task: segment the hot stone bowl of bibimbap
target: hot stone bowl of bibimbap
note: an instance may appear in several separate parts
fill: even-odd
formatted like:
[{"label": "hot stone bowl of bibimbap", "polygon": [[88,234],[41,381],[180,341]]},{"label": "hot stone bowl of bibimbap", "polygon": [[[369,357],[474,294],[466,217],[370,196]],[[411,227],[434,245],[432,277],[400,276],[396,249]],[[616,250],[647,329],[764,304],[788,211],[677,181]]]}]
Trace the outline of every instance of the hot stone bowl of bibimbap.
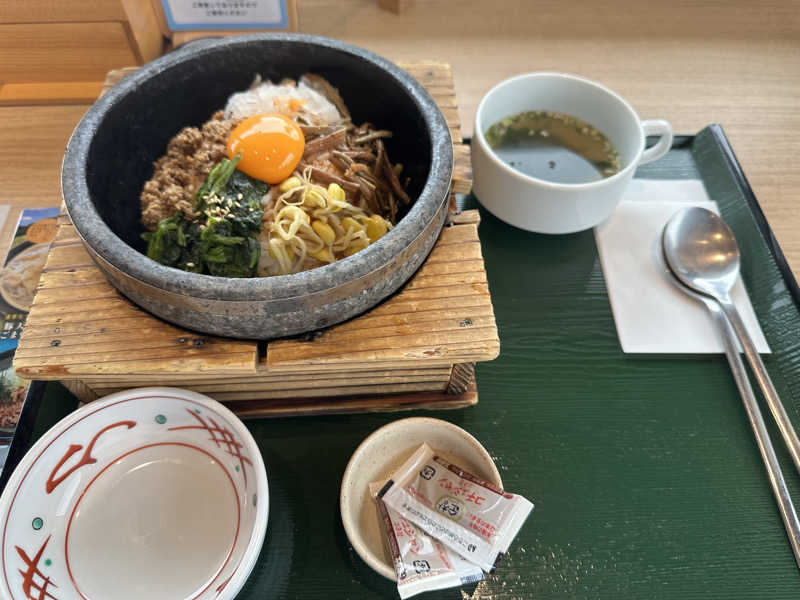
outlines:
[{"label": "hot stone bowl of bibimbap", "polygon": [[115,287],[137,304],[174,324],[215,335],[267,339],[318,329],[357,316],[397,290],[419,267],[432,248],[445,221],[453,164],[452,143],[445,120],[428,93],[408,73],[370,52],[329,39],[295,34],[265,34],[206,41],[184,47],[140,68],[106,93],[81,120],[67,147],[62,174],[62,187],[68,213],[93,259]]}]

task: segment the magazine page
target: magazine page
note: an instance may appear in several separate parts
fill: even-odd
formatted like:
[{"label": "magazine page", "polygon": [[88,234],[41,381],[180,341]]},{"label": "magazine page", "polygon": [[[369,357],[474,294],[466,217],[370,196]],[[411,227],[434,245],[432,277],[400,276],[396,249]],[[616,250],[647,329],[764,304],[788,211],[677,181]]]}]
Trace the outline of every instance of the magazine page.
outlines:
[{"label": "magazine page", "polygon": [[[14,371],[12,364],[14,354],[52,241],[56,235],[58,207],[40,209],[24,209],[20,215],[16,231],[7,252],[7,256],[0,274],[0,428],[9,429],[15,427],[27,388],[28,382],[18,377]],[[0,230],[13,212],[9,206],[0,206]]]}]

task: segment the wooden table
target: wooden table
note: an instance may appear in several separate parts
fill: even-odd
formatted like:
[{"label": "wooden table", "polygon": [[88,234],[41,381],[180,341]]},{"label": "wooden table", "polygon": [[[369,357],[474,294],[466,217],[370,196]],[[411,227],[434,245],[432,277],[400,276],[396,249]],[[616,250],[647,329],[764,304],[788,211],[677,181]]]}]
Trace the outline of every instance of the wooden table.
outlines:
[{"label": "wooden table", "polygon": [[[578,73],[603,82],[629,99],[643,118],[666,118],[678,132],[693,133],[713,121],[722,123],[795,274],[800,272],[800,212],[793,207],[800,185],[800,109],[800,10],[793,0],[672,2],[606,0],[600,9],[594,0],[576,0],[568,3],[552,0],[458,0],[414,0],[400,17],[379,9],[375,0],[304,0],[300,4],[300,31],[333,37],[371,49],[396,60],[438,59],[453,65],[465,136],[470,135],[475,109],[481,96],[495,83],[513,74],[532,70],[555,69]],[[0,202],[24,206],[58,205],[60,157],[69,134],[86,106],[0,107]]]}]

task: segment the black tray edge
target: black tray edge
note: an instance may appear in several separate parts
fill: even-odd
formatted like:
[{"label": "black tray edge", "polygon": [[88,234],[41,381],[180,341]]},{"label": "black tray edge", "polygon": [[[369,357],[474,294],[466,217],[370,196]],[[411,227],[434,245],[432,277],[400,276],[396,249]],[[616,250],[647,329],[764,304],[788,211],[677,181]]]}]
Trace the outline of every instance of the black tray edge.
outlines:
[{"label": "black tray edge", "polygon": [[738,161],[731,145],[720,124],[715,123],[706,127],[717,142],[724,155],[726,161],[737,184],[742,190],[759,229],[763,236],[769,250],[776,262],[778,268],[795,304],[800,308],[800,287],[777,240],[757,199]]},{"label": "black tray edge", "polygon": [[47,382],[35,380],[30,382],[19,416],[18,421],[0,477],[0,493],[4,489],[14,470],[29,449],[31,438],[44,395]]}]

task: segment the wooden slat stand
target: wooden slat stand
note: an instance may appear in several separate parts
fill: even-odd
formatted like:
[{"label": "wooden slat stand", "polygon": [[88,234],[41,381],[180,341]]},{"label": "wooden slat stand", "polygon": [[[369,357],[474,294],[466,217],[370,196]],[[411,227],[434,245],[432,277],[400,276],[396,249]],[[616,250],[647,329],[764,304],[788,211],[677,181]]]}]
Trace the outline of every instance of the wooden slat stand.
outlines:
[{"label": "wooden slat stand", "polygon": [[[457,408],[477,403],[473,364],[493,359],[499,354],[499,341],[477,232],[479,217],[477,210],[452,215],[426,262],[400,291],[370,311],[349,321],[306,336],[262,343],[205,336],[175,327],[145,312],[118,293],[90,259],[68,217],[63,213],[15,358],[15,369],[24,378],[60,381],[85,402],[130,387],[165,385],[192,389],[220,400],[244,417],[297,415],[343,412],[390,411],[417,408]],[[455,141],[461,139],[450,66],[434,63],[402,65],[431,91],[447,118]],[[458,142],[453,190],[464,193],[470,189],[469,148]],[[108,84],[115,83],[130,70],[109,73]]]}]

